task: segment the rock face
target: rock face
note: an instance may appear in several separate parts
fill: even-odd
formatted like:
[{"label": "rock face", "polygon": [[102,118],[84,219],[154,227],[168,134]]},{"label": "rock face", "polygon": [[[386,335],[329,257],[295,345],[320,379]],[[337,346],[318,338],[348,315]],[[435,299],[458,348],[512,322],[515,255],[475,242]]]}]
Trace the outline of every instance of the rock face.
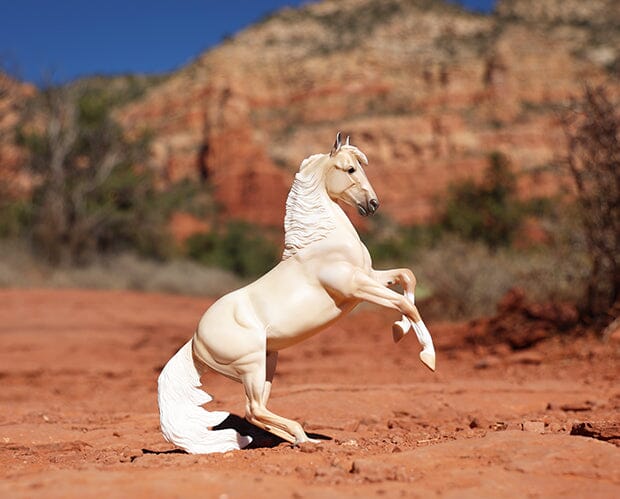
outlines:
[{"label": "rock face", "polygon": [[556,116],[571,97],[581,94],[583,83],[606,83],[615,99],[620,95],[620,13],[617,1],[539,0],[500,1],[493,16],[471,13],[439,0],[324,0],[296,9],[285,9],[248,28],[153,87],[143,97],[116,110],[116,117],[130,134],[148,130],[153,139],[152,158],[167,183],[186,177],[209,182],[226,217],[240,218],[266,225],[282,225],[285,196],[301,160],[312,153],[330,150],[336,130],[352,136],[352,142],[364,149],[370,160],[369,175],[382,203],[382,211],[403,224],[432,219],[448,184],[465,177],[478,177],[486,166],[488,152],[499,151],[507,154],[519,175],[519,186],[523,196],[546,196],[557,190],[558,179],[548,165],[563,153],[563,135]]},{"label": "rock face", "polygon": [[[0,175],[6,183],[5,187],[11,191],[7,194],[18,195],[27,192],[30,188],[30,177],[22,168],[25,158],[24,151],[15,144],[15,128],[20,121],[24,110],[25,102],[36,94],[36,90],[33,85],[21,83],[0,72]],[[4,195],[0,191],[0,196]]]},{"label": "rock face", "polygon": [[[335,132],[341,129],[368,154],[371,164],[368,172],[381,199],[383,210],[403,224],[428,220],[436,213],[437,200],[448,184],[463,177],[478,176],[485,167],[487,154],[495,149],[506,153],[519,173],[521,192],[527,196],[547,195],[555,191],[557,180],[547,165],[562,152],[563,138],[555,112],[572,96],[578,96],[584,82],[606,82],[618,94],[617,73],[620,17],[616,1],[577,2],[520,0],[500,2],[494,16],[473,14],[439,1],[413,0],[327,0],[297,9],[285,9],[246,30],[203,56],[118,114],[128,130],[146,126],[155,134],[155,150],[168,178],[211,178],[217,197],[228,215],[267,224],[280,225],[287,188],[300,161],[311,153],[329,150]],[[610,36],[596,35],[603,27]]]}]

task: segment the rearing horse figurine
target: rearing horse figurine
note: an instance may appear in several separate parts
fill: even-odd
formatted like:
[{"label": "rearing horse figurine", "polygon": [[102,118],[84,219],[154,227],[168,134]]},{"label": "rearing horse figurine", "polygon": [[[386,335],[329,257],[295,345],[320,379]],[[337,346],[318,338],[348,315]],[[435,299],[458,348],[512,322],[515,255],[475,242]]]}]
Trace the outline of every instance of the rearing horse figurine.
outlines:
[{"label": "rearing horse figurine", "polygon": [[[295,178],[286,203],[285,230],[285,246],[282,261],[258,280],[219,299],[202,316],[194,336],[167,363],[158,380],[158,398],[162,433],[167,440],[190,453],[224,452],[245,447],[252,441],[233,429],[214,430],[229,414],[223,411],[209,412],[200,406],[213,399],[200,388],[200,374],[206,366],[243,384],[246,397],[245,418],[251,423],[292,443],[312,442],[298,422],[277,415],[266,408],[280,350],[305,340],[348,313],[363,300],[398,310],[403,318],[392,325],[394,341],[399,341],[412,327],[423,348],[419,357],[431,370],[435,370],[435,353],[431,337],[414,303],[415,277],[409,269],[373,270],[370,254],[337,201],[342,201],[357,208],[362,216],[373,214],[379,205],[376,195],[364,172],[368,162],[365,155],[347,139],[343,145],[339,132],[330,154],[315,154],[304,160]],[[397,284],[402,286],[404,294],[398,293],[388,287]]]}]

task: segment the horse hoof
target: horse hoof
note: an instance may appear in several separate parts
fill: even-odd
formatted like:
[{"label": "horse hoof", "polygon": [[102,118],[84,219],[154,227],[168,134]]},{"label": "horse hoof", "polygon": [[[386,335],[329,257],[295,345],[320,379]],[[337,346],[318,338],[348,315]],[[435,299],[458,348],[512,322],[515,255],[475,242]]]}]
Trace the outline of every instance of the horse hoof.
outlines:
[{"label": "horse hoof", "polygon": [[405,321],[398,321],[393,323],[392,329],[393,339],[394,342],[397,343],[408,333],[409,329],[409,322],[403,323]]},{"label": "horse hoof", "polygon": [[436,363],[435,353],[433,352],[423,350],[419,355],[420,359],[423,363],[425,365],[432,371],[434,372]]}]

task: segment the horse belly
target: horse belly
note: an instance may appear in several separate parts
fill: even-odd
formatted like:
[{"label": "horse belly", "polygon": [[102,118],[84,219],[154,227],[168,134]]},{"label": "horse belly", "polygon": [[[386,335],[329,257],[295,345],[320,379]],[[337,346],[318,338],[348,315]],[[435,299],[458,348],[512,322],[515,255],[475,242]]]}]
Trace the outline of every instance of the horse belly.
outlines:
[{"label": "horse belly", "polygon": [[280,300],[271,301],[267,307],[264,319],[267,325],[267,349],[272,350],[279,350],[298,343],[320,331],[335,321],[352,308],[354,304],[348,305],[337,304],[324,290],[318,291],[313,288],[306,290],[312,292],[304,292],[303,285],[302,288],[282,296]]},{"label": "horse belly", "polygon": [[204,314],[200,320],[194,337],[195,341],[194,346],[201,359],[211,366],[210,359],[220,364],[225,365],[254,352],[264,350],[265,336],[264,327],[255,314],[252,305],[243,289],[225,295],[215,302]]}]

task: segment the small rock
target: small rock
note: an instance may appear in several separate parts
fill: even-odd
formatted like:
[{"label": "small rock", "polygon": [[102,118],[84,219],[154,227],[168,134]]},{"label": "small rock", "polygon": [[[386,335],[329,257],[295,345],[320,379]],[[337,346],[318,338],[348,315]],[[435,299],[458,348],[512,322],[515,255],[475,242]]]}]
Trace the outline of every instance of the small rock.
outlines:
[{"label": "small rock", "polygon": [[481,426],[479,421],[478,418],[474,417],[475,418],[472,418],[469,424],[469,428],[473,429],[478,428]]},{"label": "small rock", "polygon": [[338,457],[334,457],[330,463],[331,466],[334,467],[338,468],[346,472],[348,472],[351,468],[351,464],[345,460],[342,459]]},{"label": "small rock", "polygon": [[379,423],[380,422],[380,418],[378,416],[374,415],[370,415],[365,417],[361,420],[361,423],[368,426]]},{"label": "small rock", "polygon": [[398,445],[403,443],[403,439],[402,436],[398,435],[392,435],[390,439],[391,443]]},{"label": "small rock", "polygon": [[492,426],[491,424],[491,429],[495,431],[503,431],[507,429],[508,427],[508,425],[504,422],[495,422]]},{"label": "small rock", "polygon": [[515,363],[527,365],[540,365],[543,361],[543,357],[539,354],[535,352],[523,351],[525,352],[520,352],[516,353],[511,356],[511,362]]},{"label": "small rock", "polygon": [[548,425],[547,430],[548,432],[555,433],[561,433],[566,431],[566,428],[562,423],[553,422]]},{"label": "small rock", "polygon": [[474,365],[474,369],[486,369],[491,368],[497,366],[501,364],[501,360],[497,357],[492,355],[488,355],[478,360]]},{"label": "small rock", "polygon": [[584,412],[592,410],[593,406],[592,402],[586,401],[582,403],[572,403],[562,404],[560,407],[561,410],[568,412]]},{"label": "small rock", "polygon": [[522,430],[526,432],[537,433],[541,433],[541,434],[545,432],[545,426],[544,422],[540,421],[527,421],[523,423],[522,424]]},{"label": "small rock", "polygon": [[399,481],[404,482],[411,481],[412,478],[402,466],[396,466],[371,459],[357,459],[352,464],[351,473],[359,475],[366,481],[372,483],[376,483],[384,481]]},{"label": "small rock", "polygon": [[313,453],[317,452],[322,451],[322,447],[318,444],[309,442],[304,442],[296,445],[302,453]]},{"label": "small rock", "polygon": [[569,434],[589,437],[608,442],[620,447],[620,423],[603,421],[604,422],[582,422],[573,424],[573,425]]},{"label": "small rock", "polygon": [[319,467],[315,470],[314,474],[314,478],[320,478],[324,481],[329,481],[334,479],[338,477],[342,477],[344,475],[344,471],[340,468],[331,466],[327,467],[328,466],[322,466],[324,467]]},{"label": "small rock", "polygon": [[617,345],[620,344],[620,328],[619,328],[614,331],[609,333],[608,337],[607,335],[607,340]]}]

